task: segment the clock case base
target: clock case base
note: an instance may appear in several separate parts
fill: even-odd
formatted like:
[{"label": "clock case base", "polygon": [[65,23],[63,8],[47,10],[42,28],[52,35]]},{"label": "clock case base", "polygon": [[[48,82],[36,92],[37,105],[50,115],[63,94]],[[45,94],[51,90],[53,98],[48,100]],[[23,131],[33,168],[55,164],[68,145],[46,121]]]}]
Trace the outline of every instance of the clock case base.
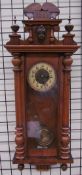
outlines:
[{"label": "clock case base", "polygon": [[16,159],[16,156],[14,155],[13,163],[16,164],[18,164],[19,170],[21,166],[20,166],[21,164],[23,168],[24,164],[28,164],[26,163],[33,165],[35,164],[38,171],[39,170],[44,170],[45,171],[50,169],[50,166],[55,164],[60,163],[61,167],[63,171],[67,169],[67,164],[69,163],[73,163],[73,159],[71,155],[70,154],[70,158],[68,159],[63,159],[56,157],[49,157],[51,156],[41,157],[42,156],[38,157],[27,157],[29,158],[26,157],[25,159],[21,160]]},{"label": "clock case base", "polygon": [[16,159],[15,155],[14,157],[13,162],[15,164],[20,164],[25,163],[23,164],[27,163],[31,164],[42,165],[42,161],[43,163],[43,165],[50,165],[60,163],[73,163],[73,159],[71,155],[69,159],[63,159],[56,157],[46,157],[48,156],[44,157],[30,157],[23,159],[25,160],[20,160]]}]

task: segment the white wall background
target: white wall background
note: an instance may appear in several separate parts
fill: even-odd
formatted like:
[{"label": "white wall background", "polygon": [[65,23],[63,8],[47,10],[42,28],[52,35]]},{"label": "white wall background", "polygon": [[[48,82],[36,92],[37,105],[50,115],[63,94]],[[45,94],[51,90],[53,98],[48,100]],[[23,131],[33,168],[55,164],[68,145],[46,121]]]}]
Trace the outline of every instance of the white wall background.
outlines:
[{"label": "white wall background", "polygon": [[[20,26],[20,32],[23,38],[24,37],[23,28],[23,26],[21,21],[23,18],[23,7],[34,1],[30,0],[0,0],[0,175],[66,175],[82,175],[82,117],[81,96],[81,69],[82,71],[81,62],[81,48],[73,55],[73,59],[74,61],[72,67],[71,80],[72,78],[71,87],[71,141],[71,146],[72,154],[74,158],[74,163],[68,166],[67,172],[63,172],[58,164],[53,166],[52,166],[50,170],[46,172],[40,172],[35,169],[35,166],[25,165],[25,169],[21,172],[17,169],[17,165],[13,165],[12,163],[12,159],[14,154],[15,148],[15,144],[14,140],[15,136],[14,130],[15,132],[15,108],[14,87],[14,80],[11,61],[12,59],[11,55],[7,52],[3,45],[9,40],[8,36],[11,31],[10,26],[12,25],[12,21],[15,14],[17,18],[17,24],[21,25]],[[72,20],[71,23],[75,25],[73,32],[76,35],[75,40],[76,41],[80,44],[81,44],[81,0],[71,0],[71,16]],[[64,32],[65,34],[64,25],[68,23],[67,18],[68,20],[69,14],[69,0],[49,0],[49,1],[54,3],[59,6],[60,10],[60,18],[64,20],[63,21],[61,25],[60,39],[62,35]],[[37,2],[43,3],[46,0],[37,0]]]}]

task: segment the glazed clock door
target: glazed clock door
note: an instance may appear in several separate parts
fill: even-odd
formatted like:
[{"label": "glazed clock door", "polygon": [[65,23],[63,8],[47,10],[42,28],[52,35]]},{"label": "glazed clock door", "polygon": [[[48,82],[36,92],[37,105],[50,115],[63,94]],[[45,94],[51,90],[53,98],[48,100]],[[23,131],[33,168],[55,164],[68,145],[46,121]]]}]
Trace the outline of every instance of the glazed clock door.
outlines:
[{"label": "glazed clock door", "polygon": [[35,55],[29,54],[26,58],[26,85],[26,91],[27,97],[26,95],[27,101],[26,109],[27,123],[27,139],[28,155],[31,156],[42,156],[44,153],[44,156],[55,156],[57,155],[57,151],[58,139],[58,135],[57,130],[59,117],[58,116],[58,110],[59,104],[58,106],[59,100],[59,74],[60,70],[59,61],[58,57],[54,56],[53,54],[49,56],[49,54],[39,54]]}]

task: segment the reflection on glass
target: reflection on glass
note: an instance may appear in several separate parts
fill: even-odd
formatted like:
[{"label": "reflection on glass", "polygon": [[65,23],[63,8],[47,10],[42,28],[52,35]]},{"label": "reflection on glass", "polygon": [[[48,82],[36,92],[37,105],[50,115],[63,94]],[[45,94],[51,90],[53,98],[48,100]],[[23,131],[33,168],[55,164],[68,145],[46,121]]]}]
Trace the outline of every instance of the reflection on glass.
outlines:
[{"label": "reflection on glass", "polygon": [[29,121],[27,127],[28,138],[32,141],[35,139],[36,143],[37,143],[36,146],[38,148],[46,148],[51,145],[54,139],[54,136],[52,132],[45,126],[39,123],[41,122],[37,121]]},{"label": "reflection on glass", "polygon": [[28,133],[28,137],[33,138],[35,138],[39,139],[40,137],[40,133],[41,127],[39,121],[29,121],[27,127]]}]

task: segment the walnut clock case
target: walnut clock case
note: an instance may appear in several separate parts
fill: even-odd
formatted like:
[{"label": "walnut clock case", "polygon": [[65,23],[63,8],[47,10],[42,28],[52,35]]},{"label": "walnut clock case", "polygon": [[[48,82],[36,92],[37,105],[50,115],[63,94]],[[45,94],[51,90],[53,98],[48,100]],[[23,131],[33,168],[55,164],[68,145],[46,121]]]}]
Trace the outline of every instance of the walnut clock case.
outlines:
[{"label": "walnut clock case", "polygon": [[70,140],[69,117],[70,93],[70,75],[72,60],[71,55],[79,48],[73,39],[75,35],[70,33],[73,29],[73,25],[69,24],[65,26],[66,32],[63,36],[63,38],[60,42],[55,36],[55,32],[59,32],[59,24],[63,21],[55,18],[59,13],[59,9],[51,3],[44,3],[42,6],[38,3],[32,3],[24,9],[24,13],[27,17],[27,20],[23,20],[24,28],[25,32],[29,32],[29,36],[24,40],[20,39],[21,37],[18,33],[19,27],[16,23],[16,19],[13,26],[11,26],[12,30],[12,34],[9,34],[10,40],[5,46],[7,49],[13,56],[12,62],[14,66],[13,70],[14,70],[15,89],[16,109],[16,150],[13,162],[18,164],[19,169],[23,169],[25,163],[34,164],[39,169],[48,169],[50,165],[60,163],[63,170],[67,169],[67,163],[72,163],[73,161],[70,151],[70,145],[69,147]]}]

